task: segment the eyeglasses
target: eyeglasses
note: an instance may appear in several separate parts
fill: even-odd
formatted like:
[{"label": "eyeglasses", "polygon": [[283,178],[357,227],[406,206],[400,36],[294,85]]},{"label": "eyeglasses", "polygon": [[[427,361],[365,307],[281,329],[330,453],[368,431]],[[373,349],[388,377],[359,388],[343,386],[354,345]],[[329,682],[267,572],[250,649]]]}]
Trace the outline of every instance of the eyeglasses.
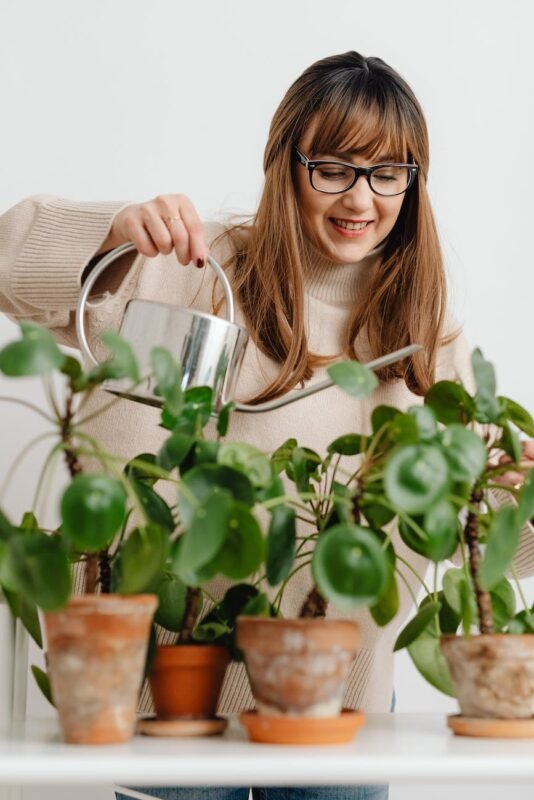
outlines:
[{"label": "eyeglasses", "polygon": [[381,196],[395,196],[406,192],[414,181],[419,170],[418,165],[396,163],[380,164],[370,167],[360,167],[345,162],[321,160],[311,160],[294,145],[293,146],[298,162],[307,169],[312,188],[322,193],[335,194],[345,192],[352,188],[361,175],[365,176],[372,191]]}]

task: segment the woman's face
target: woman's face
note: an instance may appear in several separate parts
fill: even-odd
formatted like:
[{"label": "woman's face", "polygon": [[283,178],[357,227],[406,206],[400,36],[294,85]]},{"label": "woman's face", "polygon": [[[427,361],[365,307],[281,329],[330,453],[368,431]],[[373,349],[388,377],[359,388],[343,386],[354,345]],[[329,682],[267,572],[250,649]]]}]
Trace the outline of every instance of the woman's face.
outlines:
[{"label": "woman's face", "polygon": [[[322,253],[336,263],[352,263],[362,259],[388,236],[398,217],[405,195],[383,197],[373,193],[365,177],[361,175],[351,189],[339,194],[327,194],[316,191],[310,184],[308,171],[298,163],[295,168],[296,191],[306,235]],[[314,132],[312,123],[298,144],[299,150],[312,159],[340,160],[360,166],[371,166],[376,163],[392,161],[385,152],[372,162],[351,155],[328,152],[310,154],[310,146]],[[350,230],[342,224],[367,222],[363,230]]]}]

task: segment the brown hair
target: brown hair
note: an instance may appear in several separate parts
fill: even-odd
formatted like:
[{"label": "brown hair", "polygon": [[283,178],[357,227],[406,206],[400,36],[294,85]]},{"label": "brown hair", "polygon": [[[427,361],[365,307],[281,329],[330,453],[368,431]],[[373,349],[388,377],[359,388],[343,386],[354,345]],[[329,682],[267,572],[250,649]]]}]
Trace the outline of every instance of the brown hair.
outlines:
[{"label": "brown hair", "polygon": [[353,51],[323,59],[311,65],[290,87],[273,117],[264,156],[265,183],[258,208],[250,223],[233,225],[221,235],[231,237],[234,253],[225,266],[234,266],[234,291],[239,298],[251,337],[260,350],[282,365],[278,376],[258,395],[248,402],[257,403],[280,396],[313,375],[314,367],[333,361],[341,355],[319,356],[308,351],[304,322],[303,261],[305,254],[303,230],[293,180],[292,144],[298,142],[313,120],[315,128],[311,152],[354,151],[372,160],[384,146],[400,161],[414,160],[420,167],[418,178],[406,194],[397,220],[386,241],[381,267],[372,274],[363,297],[357,298],[346,333],[344,353],[357,361],[355,342],[361,331],[367,336],[373,358],[415,342],[423,344],[423,351],[377,372],[380,381],[387,383],[402,379],[413,393],[423,395],[434,382],[437,348],[454,340],[460,331],[443,336],[446,307],[446,281],[442,255],[426,187],[429,162],[429,143],[425,119],[418,101],[404,79],[380,58],[366,58]]}]

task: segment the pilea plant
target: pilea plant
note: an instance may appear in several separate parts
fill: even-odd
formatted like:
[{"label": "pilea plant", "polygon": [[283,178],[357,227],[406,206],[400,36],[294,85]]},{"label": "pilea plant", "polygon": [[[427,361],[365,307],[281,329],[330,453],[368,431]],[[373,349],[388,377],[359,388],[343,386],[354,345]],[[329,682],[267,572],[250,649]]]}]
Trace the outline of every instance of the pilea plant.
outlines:
[{"label": "pilea plant", "polygon": [[[534,423],[530,413],[508,397],[497,396],[494,367],[484,359],[479,349],[472,353],[472,365],[476,386],[475,394],[470,394],[462,384],[444,381],[435,384],[425,397],[424,414],[428,424],[413,431],[413,437],[393,451],[384,470],[386,492],[396,507],[409,516],[399,523],[401,539],[415,552],[424,555],[437,565],[457,552],[462,566],[446,569],[442,579],[442,588],[438,590],[436,568],[434,586],[430,589],[420,577],[425,593],[416,615],[398,636],[395,649],[407,648],[417,668],[432,685],[451,696],[455,694],[445,660],[440,650],[441,634],[454,634],[460,629],[466,637],[471,633],[534,633],[534,608],[524,596],[513,564],[522,527],[534,516],[534,471],[521,463],[522,448],[517,429],[534,437]],[[496,477],[510,470],[524,473],[526,479],[520,488],[496,482]],[[489,495],[495,489],[507,492],[513,502],[495,509]],[[524,608],[517,610],[515,595],[508,574],[515,583]],[[510,463],[500,465],[495,460],[503,451],[510,457]]]},{"label": "pilea plant", "polygon": [[[15,617],[19,617],[40,648],[43,644],[37,608],[47,611],[63,607],[71,596],[73,565],[84,565],[85,592],[132,594],[155,591],[161,599],[157,620],[170,629],[180,631],[180,641],[191,640],[200,605],[200,585],[219,572],[236,581],[259,568],[264,552],[261,529],[251,510],[255,500],[255,487],[265,482],[271,466],[265,457],[246,476],[232,465],[249,456],[246,446],[231,447],[203,440],[202,430],[212,413],[210,388],[200,387],[181,393],[179,369],[168,352],[157,347],[152,354],[151,373],[163,402],[162,423],[171,433],[158,455],[144,454],[125,463],[84,431],[84,423],[118,400],[91,414],[84,412],[89,397],[104,381],[127,378],[134,386],[143,379],[129,344],[117,334],[109,331],[101,335],[112,356],[98,367],[84,371],[79,361],[61,352],[50,332],[33,322],[20,323],[21,338],[0,350],[0,372],[9,377],[42,376],[50,406],[49,412],[18,398],[0,397],[2,401],[17,402],[46,418],[53,429],[40,437],[54,440],[39,477],[31,510],[16,525],[0,509],[0,586]],[[36,512],[55,459],[62,454],[70,478],[60,500],[60,526],[53,531],[40,527]],[[231,630],[230,621],[255,590],[246,585],[242,591],[238,586],[219,607],[224,610],[226,625],[209,621],[195,633],[196,640],[222,638]],[[155,487],[158,481],[178,488],[177,502],[170,506]],[[83,456],[95,458],[102,471],[83,474]],[[31,668],[42,690],[51,698],[46,675],[37,667]],[[224,408],[218,418],[219,438],[227,427],[229,408]],[[63,378],[62,396],[57,396],[51,380],[55,372]],[[32,447],[29,443],[6,478],[4,493],[22,458]],[[180,464],[182,476],[172,472]]]}]

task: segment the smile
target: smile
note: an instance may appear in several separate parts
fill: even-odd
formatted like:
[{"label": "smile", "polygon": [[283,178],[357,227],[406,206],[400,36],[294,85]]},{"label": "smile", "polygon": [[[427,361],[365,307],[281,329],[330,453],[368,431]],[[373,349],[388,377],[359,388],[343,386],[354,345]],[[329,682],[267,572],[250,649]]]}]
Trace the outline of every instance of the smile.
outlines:
[{"label": "smile", "polygon": [[338,232],[343,231],[343,235],[360,234],[364,232],[372,223],[371,221],[352,222],[338,218],[329,218],[329,221]]}]

